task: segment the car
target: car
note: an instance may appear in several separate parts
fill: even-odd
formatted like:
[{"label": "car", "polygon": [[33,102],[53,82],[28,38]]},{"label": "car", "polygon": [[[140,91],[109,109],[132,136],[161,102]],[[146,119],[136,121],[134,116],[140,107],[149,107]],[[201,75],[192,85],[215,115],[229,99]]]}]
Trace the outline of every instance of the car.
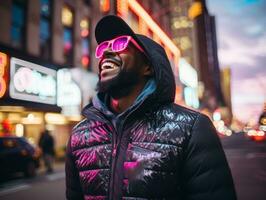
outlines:
[{"label": "car", "polygon": [[36,175],[36,171],[38,168],[40,164],[39,159],[40,161],[40,155],[35,147],[28,142],[25,137],[19,137],[12,136],[8,137],[0,137],[0,177],[6,177],[14,173],[19,172],[23,172],[26,177],[33,177]]},{"label": "car", "polygon": [[265,141],[266,139],[265,128],[262,126],[258,126],[260,127],[246,127],[244,128],[244,132],[248,138],[254,141],[261,142]]}]

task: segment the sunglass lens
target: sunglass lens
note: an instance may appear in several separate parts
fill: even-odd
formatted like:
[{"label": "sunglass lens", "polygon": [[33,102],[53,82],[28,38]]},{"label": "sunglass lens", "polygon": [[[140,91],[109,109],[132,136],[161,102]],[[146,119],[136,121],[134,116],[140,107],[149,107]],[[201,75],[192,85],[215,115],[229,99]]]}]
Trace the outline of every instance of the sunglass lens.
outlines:
[{"label": "sunglass lens", "polygon": [[109,44],[108,42],[104,42],[99,45],[98,46],[96,52],[96,57],[99,58],[103,56],[104,51],[108,48]]},{"label": "sunglass lens", "polygon": [[122,51],[123,50],[127,47],[128,43],[128,38],[126,37],[120,37],[113,41],[112,50],[116,52]]}]

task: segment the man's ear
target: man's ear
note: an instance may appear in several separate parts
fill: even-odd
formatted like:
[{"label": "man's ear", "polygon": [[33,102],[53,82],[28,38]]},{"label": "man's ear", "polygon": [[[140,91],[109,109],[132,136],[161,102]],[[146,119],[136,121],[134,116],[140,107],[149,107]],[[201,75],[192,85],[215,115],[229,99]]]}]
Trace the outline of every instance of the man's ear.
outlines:
[{"label": "man's ear", "polygon": [[147,64],[144,66],[144,70],[143,75],[146,76],[152,76],[153,74],[153,70],[151,66]]}]

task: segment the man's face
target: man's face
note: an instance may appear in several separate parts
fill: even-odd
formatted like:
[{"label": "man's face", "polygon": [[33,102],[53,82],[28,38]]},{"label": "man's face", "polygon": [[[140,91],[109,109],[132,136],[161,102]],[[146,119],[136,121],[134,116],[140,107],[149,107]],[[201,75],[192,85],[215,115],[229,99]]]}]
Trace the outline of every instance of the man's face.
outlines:
[{"label": "man's face", "polygon": [[128,94],[134,86],[143,80],[145,76],[145,72],[147,65],[144,61],[144,57],[140,51],[136,47],[130,43],[127,48],[123,51],[119,52],[114,52],[110,49],[107,49],[102,57],[99,61],[99,77],[98,88],[99,92],[109,93],[112,97],[121,97]]}]

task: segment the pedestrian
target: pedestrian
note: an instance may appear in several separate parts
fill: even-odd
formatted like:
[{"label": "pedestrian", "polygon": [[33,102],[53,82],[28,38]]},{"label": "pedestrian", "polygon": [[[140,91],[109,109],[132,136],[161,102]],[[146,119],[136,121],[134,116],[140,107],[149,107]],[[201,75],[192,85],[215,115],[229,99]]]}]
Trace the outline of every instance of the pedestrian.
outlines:
[{"label": "pedestrian", "polygon": [[90,104],[85,107],[83,111],[85,119],[75,126],[68,142],[66,160],[66,196],[68,200],[87,199],[85,200],[108,199],[116,200],[123,199],[164,199],[187,200],[235,200],[236,196],[230,170],[222,147],[214,127],[208,117],[198,112],[187,109],[174,103],[175,91],[175,83],[173,73],[169,61],[163,48],[151,39],[143,35],[135,34],[129,26],[120,17],[109,15],[102,18],[97,24],[95,30],[95,36],[98,44],[95,54],[99,61],[99,73],[98,92]]},{"label": "pedestrian", "polygon": [[52,173],[53,171],[53,162],[55,153],[54,148],[54,141],[53,137],[52,137],[47,129],[45,129],[41,134],[41,136],[39,140],[39,147],[41,148],[42,154],[42,155],[46,169],[47,174],[48,173]]}]

